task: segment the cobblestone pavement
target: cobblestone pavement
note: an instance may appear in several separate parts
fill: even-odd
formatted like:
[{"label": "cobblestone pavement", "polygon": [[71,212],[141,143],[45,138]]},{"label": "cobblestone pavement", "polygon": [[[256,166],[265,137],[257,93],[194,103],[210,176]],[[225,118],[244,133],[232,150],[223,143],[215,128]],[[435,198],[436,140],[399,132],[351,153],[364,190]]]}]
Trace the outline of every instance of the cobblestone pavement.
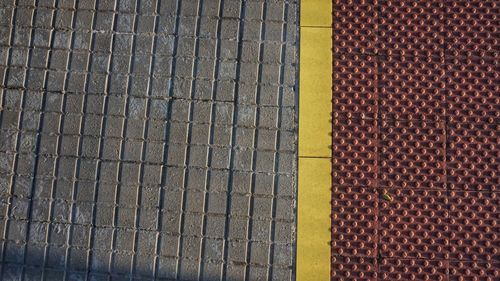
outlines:
[{"label": "cobblestone pavement", "polygon": [[264,0],[1,0],[0,5],[0,232],[1,280],[292,280],[294,275],[296,163],[297,1]]}]

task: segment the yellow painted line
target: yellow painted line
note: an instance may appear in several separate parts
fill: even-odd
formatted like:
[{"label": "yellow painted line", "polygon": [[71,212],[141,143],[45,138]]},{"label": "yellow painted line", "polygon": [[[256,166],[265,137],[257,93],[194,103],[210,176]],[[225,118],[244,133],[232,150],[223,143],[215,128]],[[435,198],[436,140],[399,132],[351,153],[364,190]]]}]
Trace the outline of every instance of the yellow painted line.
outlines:
[{"label": "yellow painted line", "polygon": [[331,235],[330,228],[331,224],[330,217],[331,207],[330,203],[331,185],[331,163],[330,159],[320,158],[299,158],[298,191],[298,212],[297,245],[297,281],[330,281],[330,241]]},{"label": "yellow painted line", "polygon": [[332,0],[302,0],[300,10],[300,26],[331,26],[332,22]]},{"label": "yellow painted line", "polygon": [[300,51],[299,112],[299,148],[297,242],[297,281],[330,281],[330,274],[331,204],[331,135],[332,63],[332,0],[301,0]]},{"label": "yellow painted line", "polygon": [[331,153],[330,149],[331,141],[329,134],[331,130],[331,125],[330,116],[332,107],[331,103],[332,95],[332,53],[331,49],[332,43],[332,32],[331,28],[320,28],[300,27],[300,49],[299,114],[299,156],[318,157],[330,157]]}]

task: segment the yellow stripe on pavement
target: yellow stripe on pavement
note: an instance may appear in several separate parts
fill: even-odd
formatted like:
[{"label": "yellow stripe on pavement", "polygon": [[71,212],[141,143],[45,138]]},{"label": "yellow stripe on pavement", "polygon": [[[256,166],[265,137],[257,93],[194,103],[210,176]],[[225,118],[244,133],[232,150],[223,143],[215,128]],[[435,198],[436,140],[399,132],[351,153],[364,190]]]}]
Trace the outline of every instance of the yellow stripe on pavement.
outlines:
[{"label": "yellow stripe on pavement", "polygon": [[297,281],[330,281],[330,274],[331,204],[331,147],[332,73],[332,1],[318,0],[301,0],[300,51],[299,120],[299,160],[298,183],[297,276]]},{"label": "yellow stripe on pavement", "polygon": [[299,98],[299,156],[312,157],[331,157],[331,152],[330,148],[331,142],[331,123],[330,116],[332,108],[331,100],[332,98],[332,77],[331,28],[317,28],[301,27],[300,65]]}]

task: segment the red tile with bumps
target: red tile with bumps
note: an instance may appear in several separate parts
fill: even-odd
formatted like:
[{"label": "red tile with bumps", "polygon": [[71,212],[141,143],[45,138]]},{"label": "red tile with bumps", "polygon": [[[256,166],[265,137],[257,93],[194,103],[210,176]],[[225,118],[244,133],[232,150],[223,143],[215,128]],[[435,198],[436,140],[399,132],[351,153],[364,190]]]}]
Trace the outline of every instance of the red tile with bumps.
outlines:
[{"label": "red tile with bumps", "polygon": [[332,149],[332,205],[331,280],[489,280],[500,280],[500,42],[500,3],[496,0],[333,0],[333,6]]}]

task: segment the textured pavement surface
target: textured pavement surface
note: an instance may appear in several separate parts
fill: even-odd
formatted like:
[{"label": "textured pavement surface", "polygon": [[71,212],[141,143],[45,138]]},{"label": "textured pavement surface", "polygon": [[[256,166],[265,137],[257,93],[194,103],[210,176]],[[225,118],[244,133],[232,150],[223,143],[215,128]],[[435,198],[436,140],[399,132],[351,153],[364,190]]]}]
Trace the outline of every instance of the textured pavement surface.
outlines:
[{"label": "textured pavement surface", "polygon": [[494,0],[424,0],[335,0],[333,10],[333,116],[333,170],[332,219],[332,280],[500,280],[500,85],[499,44],[500,10],[499,2]]},{"label": "textured pavement surface", "polygon": [[296,167],[297,1],[262,0],[4,0],[0,2],[0,236],[0,280],[292,280],[294,275]]}]

